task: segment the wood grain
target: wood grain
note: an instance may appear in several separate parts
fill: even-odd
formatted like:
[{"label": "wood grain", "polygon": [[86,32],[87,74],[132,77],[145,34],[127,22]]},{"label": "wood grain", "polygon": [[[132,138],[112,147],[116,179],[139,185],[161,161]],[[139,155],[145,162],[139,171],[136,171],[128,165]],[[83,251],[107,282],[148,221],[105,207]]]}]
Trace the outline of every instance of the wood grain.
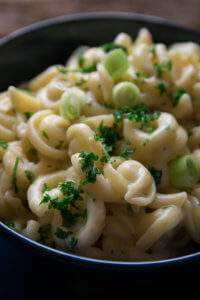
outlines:
[{"label": "wood grain", "polygon": [[124,0],[69,0],[48,0],[38,1],[34,0],[26,1],[0,1],[0,37],[1,37],[15,30],[35,22],[49,18],[68,14],[84,12],[99,11],[118,11],[142,13],[159,16],[178,23],[195,29],[200,30],[200,9],[199,0]]}]

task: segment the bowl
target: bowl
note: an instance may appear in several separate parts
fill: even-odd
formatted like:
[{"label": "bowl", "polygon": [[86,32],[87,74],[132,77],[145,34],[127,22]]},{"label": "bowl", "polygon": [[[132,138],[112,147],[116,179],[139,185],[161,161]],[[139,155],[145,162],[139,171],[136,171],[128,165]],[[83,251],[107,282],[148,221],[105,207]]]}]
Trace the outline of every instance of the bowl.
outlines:
[{"label": "bowl", "polygon": [[[162,42],[169,45],[175,42],[191,41],[200,43],[200,33],[196,31],[169,22],[157,17],[128,13],[108,13],[102,12],[100,13],[89,13],[69,15],[43,21],[29,26],[14,32],[7,36],[0,39],[0,68],[1,72],[0,83],[0,91],[4,91],[10,85],[15,85],[34,76],[52,64],[62,64],[75,47],[83,43],[92,46],[99,45],[112,40],[120,32],[126,32],[135,38],[139,29],[144,26],[150,30],[156,42]],[[13,289],[7,289],[7,281],[11,281],[10,272],[15,276],[11,282],[15,288],[20,290],[19,283],[22,277],[24,281],[23,290],[28,292],[35,277],[42,281],[44,285],[49,283],[53,275],[58,284],[66,281],[71,282],[69,289],[77,293],[77,288],[72,284],[76,281],[87,286],[87,278],[91,278],[89,287],[91,294],[98,289],[98,281],[110,282],[109,286],[102,288],[103,291],[117,291],[117,282],[120,282],[120,286],[128,291],[127,287],[134,277],[134,283],[148,283],[150,274],[154,274],[153,278],[159,280],[161,274],[176,276],[176,271],[181,276],[183,268],[187,271],[198,266],[200,259],[200,253],[196,252],[189,255],[160,261],[134,262],[105,261],[78,256],[53,249],[30,240],[9,228],[0,222],[0,260],[1,270],[0,281],[7,295],[13,292]],[[54,275],[59,273],[59,279]],[[84,295],[82,289],[79,295]],[[64,281],[60,274],[64,274]],[[129,275],[131,271],[131,279]]]}]

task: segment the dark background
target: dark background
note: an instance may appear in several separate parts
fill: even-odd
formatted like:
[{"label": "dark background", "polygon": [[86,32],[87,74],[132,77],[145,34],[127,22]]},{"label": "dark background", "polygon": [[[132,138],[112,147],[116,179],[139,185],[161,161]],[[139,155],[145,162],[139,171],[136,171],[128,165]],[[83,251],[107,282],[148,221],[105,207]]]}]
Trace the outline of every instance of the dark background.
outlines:
[{"label": "dark background", "polygon": [[16,1],[4,0],[5,1],[0,0],[0,37],[5,35],[17,29],[29,24],[48,18],[74,13],[97,11],[119,11],[140,13],[154,15],[165,18],[169,20],[195,29],[200,30],[200,0],[45,0],[41,1],[33,0]]}]

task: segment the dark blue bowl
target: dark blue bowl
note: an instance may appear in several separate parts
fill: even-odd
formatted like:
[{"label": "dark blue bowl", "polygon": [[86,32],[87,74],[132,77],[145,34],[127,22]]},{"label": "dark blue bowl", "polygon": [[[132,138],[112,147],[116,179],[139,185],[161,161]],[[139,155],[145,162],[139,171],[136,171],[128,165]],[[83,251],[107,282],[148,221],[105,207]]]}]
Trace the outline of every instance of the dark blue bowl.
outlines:
[{"label": "dark blue bowl", "polygon": [[[66,297],[70,293],[82,296],[120,292],[124,295],[135,287],[135,293],[144,285],[150,288],[154,281],[158,283],[164,280],[170,281],[173,288],[176,279],[182,280],[190,272],[190,279],[200,264],[200,253],[198,252],[182,257],[160,261],[144,262],[115,262],[92,259],[66,253],[41,245],[22,236],[0,222],[0,294],[5,294],[8,300],[14,295],[20,295],[20,299],[28,299],[35,294],[43,292],[46,297],[54,291],[58,293],[66,289]],[[71,15],[48,20],[31,25],[0,39],[0,91],[6,90],[9,85],[14,85],[31,78],[52,64],[64,63],[66,59],[75,47],[81,44],[98,45],[111,41],[120,32],[128,32],[134,39],[142,26],[150,30],[156,42],[162,42],[169,45],[175,42],[192,41],[200,44],[200,33],[156,17],[127,13],[107,13],[103,12]]]}]

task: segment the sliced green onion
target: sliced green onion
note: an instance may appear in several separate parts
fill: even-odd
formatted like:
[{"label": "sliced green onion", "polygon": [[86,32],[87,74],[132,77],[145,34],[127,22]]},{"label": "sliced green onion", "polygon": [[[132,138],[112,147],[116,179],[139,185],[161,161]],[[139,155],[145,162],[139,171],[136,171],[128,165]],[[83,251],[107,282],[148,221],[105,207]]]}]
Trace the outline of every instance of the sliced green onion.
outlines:
[{"label": "sliced green onion", "polygon": [[170,165],[169,166],[169,172],[170,180],[173,186],[177,188],[189,188],[191,187],[198,182],[199,177],[199,173],[198,168],[192,156],[191,155],[187,155],[185,156],[181,156],[171,161]]},{"label": "sliced green onion", "polygon": [[84,105],[86,101],[84,92],[80,90],[77,88],[68,88],[63,94],[60,101],[60,113],[61,117],[67,120],[77,120],[80,116],[82,112]]},{"label": "sliced green onion", "polygon": [[114,86],[112,93],[114,103],[117,108],[122,108],[120,107],[126,106],[130,108],[134,108],[136,106],[140,104],[140,102],[141,94],[139,89],[134,83],[128,82],[121,82]]},{"label": "sliced green onion", "polygon": [[109,74],[113,79],[118,79],[126,72],[129,67],[130,64],[127,56],[125,52],[121,49],[116,49],[111,51],[104,57],[103,64],[105,68]]}]

